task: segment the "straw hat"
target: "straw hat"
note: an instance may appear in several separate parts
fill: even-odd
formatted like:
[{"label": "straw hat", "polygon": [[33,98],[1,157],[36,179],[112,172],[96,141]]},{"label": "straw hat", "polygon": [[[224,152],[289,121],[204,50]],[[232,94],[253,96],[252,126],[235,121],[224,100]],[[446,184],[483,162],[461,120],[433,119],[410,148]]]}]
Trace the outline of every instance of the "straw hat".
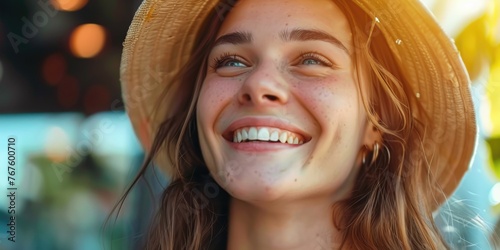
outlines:
[{"label": "straw hat", "polygon": [[[424,110],[419,109],[415,103],[413,116],[424,121],[426,126],[423,142],[431,168],[446,196],[450,195],[455,189],[468,168],[475,148],[476,132],[475,116],[471,99],[469,78],[453,42],[448,38],[425,7],[417,0],[354,0],[365,12],[378,22],[377,25],[385,37],[403,72],[407,77],[413,91]],[[161,115],[178,108],[174,95],[166,96],[158,107],[158,115],[154,115],[153,110],[167,84],[179,70],[189,57],[194,44],[195,37],[204,21],[212,10],[221,10],[229,6],[216,0],[144,0],[133,20],[124,43],[121,67],[121,81],[126,109],[139,139],[146,151],[150,149],[154,134],[160,123],[166,118]],[[175,174],[163,157],[155,161],[171,175]],[[439,203],[443,202],[444,196],[437,193],[430,198]],[[174,83],[171,87],[176,88],[179,83]],[[429,120],[424,117],[424,113],[429,115]]]}]

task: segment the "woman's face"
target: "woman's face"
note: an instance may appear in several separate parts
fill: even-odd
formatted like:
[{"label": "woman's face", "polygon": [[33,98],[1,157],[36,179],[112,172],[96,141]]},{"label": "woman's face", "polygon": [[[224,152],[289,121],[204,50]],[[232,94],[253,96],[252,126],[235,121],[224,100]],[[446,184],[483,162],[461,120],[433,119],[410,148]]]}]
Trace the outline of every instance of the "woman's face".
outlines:
[{"label": "woman's face", "polygon": [[235,198],[248,201],[268,201],[325,198],[336,200],[343,198],[352,185],[361,161],[363,144],[372,145],[373,141],[357,86],[367,85],[362,79],[358,84],[351,56],[353,52],[351,33],[347,20],[338,7],[330,0],[241,0],[228,15],[218,33],[216,43],[209,55],[207,73],[203,83],[197,106],[197,125],[203,157],[214,179]]}]

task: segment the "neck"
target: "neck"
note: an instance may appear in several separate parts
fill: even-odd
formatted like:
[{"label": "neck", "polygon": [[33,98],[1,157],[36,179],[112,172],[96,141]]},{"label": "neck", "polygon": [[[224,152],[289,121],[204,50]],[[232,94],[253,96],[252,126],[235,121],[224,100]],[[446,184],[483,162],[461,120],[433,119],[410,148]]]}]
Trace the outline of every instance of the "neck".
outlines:
[{"label": "neck", "polygon": [[269,250],[288,249],[292,250],[305,249],[330,249],[339,247],[339,233],[335,228],[333,224],[331,202],[303,201],[288,203],[271,204],[267,203],[252,204],[231,197],[229,216],[228,250],[264,249]]}]

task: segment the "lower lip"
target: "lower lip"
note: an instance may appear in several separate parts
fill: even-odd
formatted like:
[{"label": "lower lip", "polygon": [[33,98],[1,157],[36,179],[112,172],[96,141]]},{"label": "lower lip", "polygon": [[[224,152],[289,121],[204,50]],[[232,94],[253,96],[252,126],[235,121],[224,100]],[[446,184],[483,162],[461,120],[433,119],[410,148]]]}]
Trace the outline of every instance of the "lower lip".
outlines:
[{"label": "lower lip", "polygon": [[256,141],[254,142],[247,142],[241,143],[227,142],[231,145],[230,146],[237,150],[245,151],[260,152],[266,152],[277,151],[287,149],[291,149],[299,147],[305,144],[294,144],[276,143],[264,142]]}]

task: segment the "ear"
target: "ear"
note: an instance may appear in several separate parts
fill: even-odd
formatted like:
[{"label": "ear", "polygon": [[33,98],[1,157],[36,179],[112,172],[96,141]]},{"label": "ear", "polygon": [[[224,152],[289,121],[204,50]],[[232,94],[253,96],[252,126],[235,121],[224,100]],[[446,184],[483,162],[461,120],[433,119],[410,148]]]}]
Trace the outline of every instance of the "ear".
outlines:
[{"label": "ear", "polygon": [[371,121],[367,121],[364,138],[363,140],[363,144],[367,146],[370,150],[373,150],[373,145],[377,142],[379,142],[380,145],[382,142],[382,134],[377,128]]}]

